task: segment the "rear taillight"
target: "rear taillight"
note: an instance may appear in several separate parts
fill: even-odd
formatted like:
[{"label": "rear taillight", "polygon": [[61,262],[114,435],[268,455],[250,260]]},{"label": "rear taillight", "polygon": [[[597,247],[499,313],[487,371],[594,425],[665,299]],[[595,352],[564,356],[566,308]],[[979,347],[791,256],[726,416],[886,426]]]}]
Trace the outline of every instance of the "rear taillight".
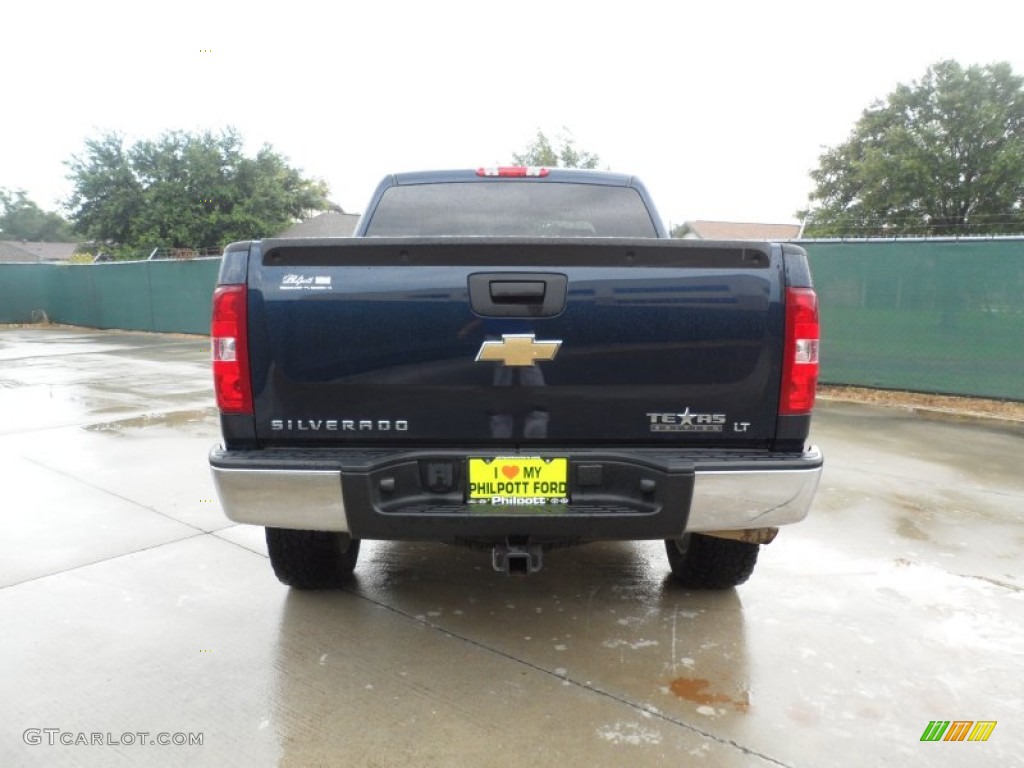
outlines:
[{"label": "rear taillight", "polygon": [[819,348],[820,330],[817,297],[811,288],[787,288],[786,293],[786,317],[785,352],[779,410],[780,415],[798,415],[809,414],[813,409],[819,370]]},{"label": "rear taillight", "polygon": [[544,177],[548,176],[550,172],[548,168],[541,167],[511,166],[501,166],[499,167],[482,167],[477,169],[477,175],[483,177]]},{"label": "rear taillight", "polygon": [[245,285],[223,285],[216,287],[214,295],[211,328],[211,339],[214,382],[218,407],[222,413],[253,414],[247,343],[247,294]]}]

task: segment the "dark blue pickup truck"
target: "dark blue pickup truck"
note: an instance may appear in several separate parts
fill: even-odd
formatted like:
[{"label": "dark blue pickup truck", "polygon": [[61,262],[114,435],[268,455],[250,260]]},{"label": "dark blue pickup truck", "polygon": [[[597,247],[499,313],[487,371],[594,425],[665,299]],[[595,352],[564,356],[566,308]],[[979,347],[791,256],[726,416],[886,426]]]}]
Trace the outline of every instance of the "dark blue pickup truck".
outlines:
[{"label": "dark blue pickup truck", "polygon": [[352,239],[279,239],[234,243],[226,249],[213,303],[213,368],[224,442],[209,457],[222,508],[233,521],[265,526],[271,562],[280,581],[301,589],[341,585],[355,567],[361,539],[440,541],[489,549],[496,569],[516,574],[537,571],[547,550],[598,540],[665,539],[672,574],[688,587],[729,588],[750,577],[760,545],[772,541],[780,525],[799,521],[807,515],[822,470],[822,454],[807,443],[818,371],[818,312],[805,252],[793,244],[672,240],[638,179],[605,172],[515,167],[393,175],[379,185]]}]

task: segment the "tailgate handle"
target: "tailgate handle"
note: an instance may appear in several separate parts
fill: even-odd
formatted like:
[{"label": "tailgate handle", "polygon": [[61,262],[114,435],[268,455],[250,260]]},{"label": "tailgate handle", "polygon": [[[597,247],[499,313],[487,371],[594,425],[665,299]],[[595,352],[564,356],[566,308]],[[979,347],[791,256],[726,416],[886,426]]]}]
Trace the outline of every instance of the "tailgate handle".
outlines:
[{"label": "tailgate handle", "polygon": [[546,284],[542,281],[503,281],[490,281],[490,297],[496,303],[542,303],[545,294]]},{"label": "tailgate handle", "polygon": [[552,273],[492,272],[488,273],[473,273],[468,276],[468,286],[471,309],[478,315],[485,317],[554,317],[564,311],[566,304],[568,278],[565,274]]}]

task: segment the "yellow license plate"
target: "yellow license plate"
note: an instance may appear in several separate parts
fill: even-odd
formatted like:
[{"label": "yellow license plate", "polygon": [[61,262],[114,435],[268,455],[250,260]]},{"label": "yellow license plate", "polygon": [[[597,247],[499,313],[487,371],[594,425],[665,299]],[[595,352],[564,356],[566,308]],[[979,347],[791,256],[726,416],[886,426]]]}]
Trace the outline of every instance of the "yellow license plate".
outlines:
[{"label": "yellow license plate", "polygon": [[517,457],[497,457],[493,458],[469,458],[468,463],[468,502],[473,503],[487,503],[500,505],[567,504],[569,500],[567,482],[568,460],[563,458]]}]

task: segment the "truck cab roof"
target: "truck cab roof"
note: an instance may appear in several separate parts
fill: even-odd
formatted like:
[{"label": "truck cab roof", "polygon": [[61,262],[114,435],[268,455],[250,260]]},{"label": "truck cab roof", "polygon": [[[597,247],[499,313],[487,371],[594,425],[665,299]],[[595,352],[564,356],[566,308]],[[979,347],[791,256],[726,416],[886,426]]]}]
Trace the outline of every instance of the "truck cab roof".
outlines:
[{"label": "truck cab roof", "polygon": [[[459,182],[487,182],[498,178],[508,182],[529,182],[591,184],[617,186],[634,186],[640,182],[635,176],[616,172],[586,169],[548,168],[544,167],[544,175],[487,175],[481,172],[491,168],[415,171],[391,174],[381,182],[383,186]],[[520,168],[515,166],[495,167],[493,171],[502,168]]]},{"label": "truck cab roof", "polygon": [[466,235],[617,236],[666,238],[670,237],[645,186],[636,176],[600,170],[506,166],[490,168],[416,171],[388,175],[380,182],[355,230],[355,237],[409,235]]}]

